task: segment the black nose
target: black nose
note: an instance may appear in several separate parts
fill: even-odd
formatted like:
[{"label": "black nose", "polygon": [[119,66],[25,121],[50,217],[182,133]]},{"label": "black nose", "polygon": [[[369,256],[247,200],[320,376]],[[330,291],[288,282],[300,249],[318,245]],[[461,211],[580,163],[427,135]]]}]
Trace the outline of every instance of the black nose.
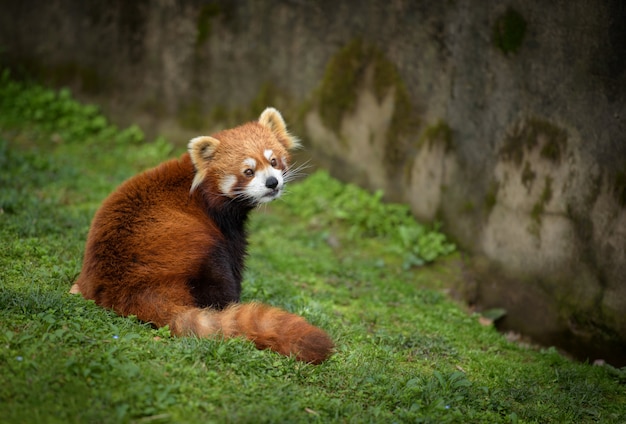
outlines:
[{"label": "black nose", "polygon": [[272,176],[268,178],[267,179],[265,184],[267,188],[274,189],[276,188],[278,184],[278,179]]}]

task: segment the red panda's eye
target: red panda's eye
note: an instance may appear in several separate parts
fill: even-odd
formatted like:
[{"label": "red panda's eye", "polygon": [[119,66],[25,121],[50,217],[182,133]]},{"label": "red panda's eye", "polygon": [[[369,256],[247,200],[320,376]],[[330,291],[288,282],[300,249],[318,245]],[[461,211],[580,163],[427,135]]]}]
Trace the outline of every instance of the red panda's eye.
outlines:
[{"label": "red panda's eye", "polygon": [[253,170],[249,168],[245,170],[244,173],[247,177],[251,177],[254,176],[254,170]]},{"label": "red panda's eye", "polygon": [[274,158],[272,158],[270,162],[270,163],[272,167],[276,167],[277,165],[277,160]]}]

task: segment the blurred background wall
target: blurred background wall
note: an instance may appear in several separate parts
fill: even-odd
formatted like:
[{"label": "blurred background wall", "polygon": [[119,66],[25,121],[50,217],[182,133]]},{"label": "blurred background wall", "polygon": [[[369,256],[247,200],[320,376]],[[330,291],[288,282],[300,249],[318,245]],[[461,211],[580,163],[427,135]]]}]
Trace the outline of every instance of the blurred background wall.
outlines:
[{"label": "blurred background wall", "polygon": [[540,342],[557,344],[579,354],[626,362],[626,3],[620,0],[523,1],[519,0],[346,1],[160,0],[142,1],[48,0],[0,1],[0,64],[19,76],[58,86],[70,86],[79,98],[99,104],[118,125],[137,123],[150,135],[162,134],[181,146],[191,137],[255,118],[267,104],[277,106],[316,162],[340,178],[385,191],[387,199],[409,203],[420,221],[439,221],[467,254],[460,290],[466,300],[482,308],[503,307],[509,312],[502,325],[531,335]]}]

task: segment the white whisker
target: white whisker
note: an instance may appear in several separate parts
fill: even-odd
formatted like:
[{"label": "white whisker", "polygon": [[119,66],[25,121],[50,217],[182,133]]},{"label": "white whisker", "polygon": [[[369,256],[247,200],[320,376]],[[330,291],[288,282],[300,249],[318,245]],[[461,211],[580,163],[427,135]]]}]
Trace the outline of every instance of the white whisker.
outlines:
[{"label": "white whisker", "polygon": [[300,165],[291,168],[287,170],[283,173],[283,178],[285,182],[293,181],[294,180],[307,175],[307,173],[303,171],[311,167],[309,159],[307,161]]}]

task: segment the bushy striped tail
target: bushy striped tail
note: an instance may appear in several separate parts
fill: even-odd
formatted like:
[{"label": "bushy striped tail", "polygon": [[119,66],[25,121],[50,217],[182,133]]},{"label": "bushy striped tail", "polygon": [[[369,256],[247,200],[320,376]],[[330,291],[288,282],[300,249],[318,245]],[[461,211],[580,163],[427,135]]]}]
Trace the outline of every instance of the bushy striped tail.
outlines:
[{"label": "bushy striped tail", "polygon": [[284,355],[289,356],[293,355],[297,359],[308,363],[319,364],[328,358],[332,353],[333,343],[328,335],[322,330],[308,323],[304,318],[267,305],[256,303],[234,304],[222,310],[191,308],[185,310],[175,316],[170,324],[170,329],[174,335],[195,335],[201,337],[207,337],[215,335],[222,335],[228,338],[232,337],[243,336],[254,342],[258,349],[270,349]]}]

